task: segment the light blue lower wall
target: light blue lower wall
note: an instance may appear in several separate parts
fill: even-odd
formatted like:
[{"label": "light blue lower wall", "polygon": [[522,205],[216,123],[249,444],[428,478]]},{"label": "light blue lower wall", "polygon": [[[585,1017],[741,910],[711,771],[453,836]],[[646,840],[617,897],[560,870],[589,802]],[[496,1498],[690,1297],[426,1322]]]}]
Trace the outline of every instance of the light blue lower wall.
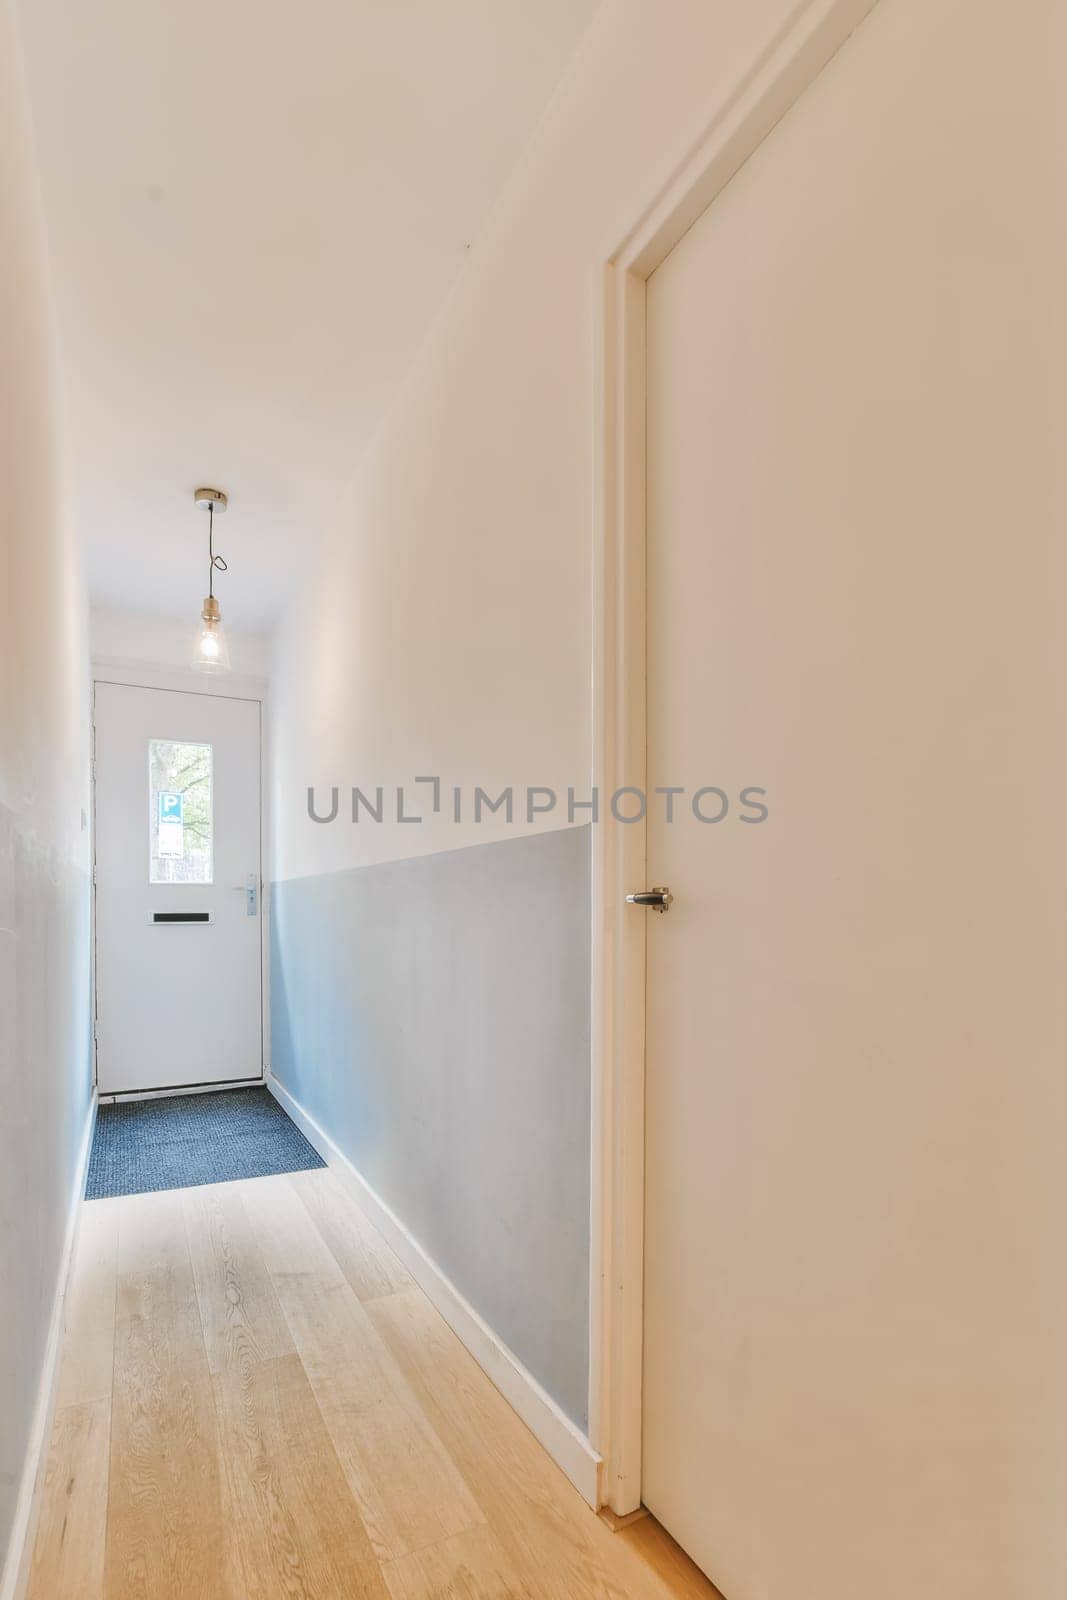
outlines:
[{"label": "light blue lower wall", "polygon": [[331,1138],[487,1322],[574,1421],[585,1427],[588,1403],[590,875],[590,828],[580,827],[272,885],[272,1072]]},{"label": "light blue lower wall", "polygon": [[92,1098],[89,984],[89,884],[86,872],[40,838],[26,821],[0,805],[0,1280],[3,1314],[0,1324],[0,1568],[5,1560],[27,1459],[79,1163]]}]

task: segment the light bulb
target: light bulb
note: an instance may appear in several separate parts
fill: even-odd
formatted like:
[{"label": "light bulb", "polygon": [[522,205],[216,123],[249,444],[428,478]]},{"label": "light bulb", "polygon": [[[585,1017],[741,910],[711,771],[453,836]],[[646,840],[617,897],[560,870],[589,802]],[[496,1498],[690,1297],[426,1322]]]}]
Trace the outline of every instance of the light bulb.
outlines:
[{"label": "light bulb", "polygon": [[201,623],[194,641],[190,665],[196,670],[209,673],[219,673],[228,671],[230,667],[228,645],[221,623],[218,602],[210,598],[205,600]]}]

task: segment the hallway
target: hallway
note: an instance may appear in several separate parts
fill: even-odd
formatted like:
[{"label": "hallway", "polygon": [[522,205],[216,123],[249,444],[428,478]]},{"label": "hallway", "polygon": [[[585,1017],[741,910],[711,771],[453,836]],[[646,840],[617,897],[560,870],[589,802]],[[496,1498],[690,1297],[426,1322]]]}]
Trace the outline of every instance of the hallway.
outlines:
[{"label": "hallway", "polygon": [[0,0],[0,558],[0,1600],[1067,1600],[1067,1072],[1067,852],[1059,800],[1067,784],[1067,95],[1067,4],[951,0],[311,0],[305,5]]},{"label": "hallway", "polygon": [[51,1449],[29,1600],[128,1600],[383,1597],[527,1597],[714,1598],[716,1593],[650,1518],[615,1534],[595,1517],[455,1337],[335,1176],[324,1170],[86,1203],[71,1287]]}]

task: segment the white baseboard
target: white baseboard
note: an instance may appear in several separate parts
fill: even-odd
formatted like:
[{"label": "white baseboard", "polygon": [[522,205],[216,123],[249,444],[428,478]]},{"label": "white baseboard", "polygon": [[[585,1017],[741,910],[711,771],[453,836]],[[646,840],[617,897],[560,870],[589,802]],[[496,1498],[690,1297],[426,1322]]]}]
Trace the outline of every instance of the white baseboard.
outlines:
[{"label": "white baseboard", "polygon": [[269,1070],[266,1085],[334,1173],[345,1183],[360,1206],[486,1374],[591,1507],[599,1509],[600,1459],[589,1441],[471,1305],[331,1139]]},{"label": "white baseboard", "polygon": [[21,1600],[27,1588],[51,1437],[67,1296],[82,1209],[88,1163],[97,1111],[97,1099],[94,1091],[78,1156],[75,1179],[47,1337],[38,1393],[0,1586],[0,1600]]}]

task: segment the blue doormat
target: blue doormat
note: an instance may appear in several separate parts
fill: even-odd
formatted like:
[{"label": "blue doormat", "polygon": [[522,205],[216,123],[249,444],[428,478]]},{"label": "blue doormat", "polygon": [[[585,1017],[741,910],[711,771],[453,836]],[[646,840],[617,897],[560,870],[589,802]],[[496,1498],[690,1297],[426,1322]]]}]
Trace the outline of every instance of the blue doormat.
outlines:
[{"label": "blue doormat", "polygon": [[104,1198],[229,1181],[323,1167],[325,1163],[267,1089],[258,1087],[104,1105],[99,1108],[87,1178],[86,1199]]}]

